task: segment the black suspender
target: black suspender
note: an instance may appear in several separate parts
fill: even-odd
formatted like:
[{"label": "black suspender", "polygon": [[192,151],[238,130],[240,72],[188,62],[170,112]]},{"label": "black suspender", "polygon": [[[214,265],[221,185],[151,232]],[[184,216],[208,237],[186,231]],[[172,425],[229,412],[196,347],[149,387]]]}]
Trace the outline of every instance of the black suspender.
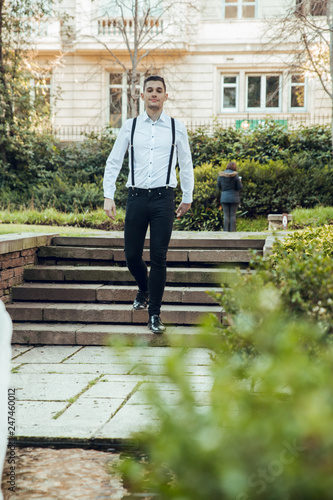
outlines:
[{"label": "black suspender", "polygon": [[130,145],[131,149],[131,177],[132,187],[134,187],[134,150],[133,141],[134,135],[137,119],[137,117],[136,116],[133,120],[132,124],[131,137],[131,141]]},{"label": "black suspender", "polygon": [[169,160],[168,170],[167,174],[166,183],[166,187],[168,187],[169,186],[171,171],[173,157],[174,153],[175,141],[175,122],[174,118],[171,118],[172,138],[172,142]]},{"label": "black suspender", "polygon": [[[170,186],[169,185],[173,158],[175,145],[175,122],[174,118],[171,118],[172,140],[172,142],[170,154],[167,174],[166,183],[166,187]],[[136,127],[137,118],[136,116],[133,120],[132,124],[131,135],[130,145],[131,151],[131,177],[132,187],[136,186],[135,185],[134,180],[134,147],[133,142],[135,129]]]}]

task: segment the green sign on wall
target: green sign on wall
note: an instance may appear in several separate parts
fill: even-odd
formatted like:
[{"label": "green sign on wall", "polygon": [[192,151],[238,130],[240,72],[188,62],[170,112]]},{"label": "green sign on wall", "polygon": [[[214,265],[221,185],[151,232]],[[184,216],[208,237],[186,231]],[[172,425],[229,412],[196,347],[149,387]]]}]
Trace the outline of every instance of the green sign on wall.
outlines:
[{"label": "green sign on wall", "polygon": [[282,120],[276,119],[278,120],[274,120],[268,119],[270,120],[259,119],[253,120],[255,119],[251,119],[247,120],[246,119],[242,120],[236,120],[236,129],[251,130],[253,130],[259,126],[263,126],[268,122],[273,122],[279,125],[283,125],[286,129],[288,126],[288,122],[289,121],[280,119]]}]

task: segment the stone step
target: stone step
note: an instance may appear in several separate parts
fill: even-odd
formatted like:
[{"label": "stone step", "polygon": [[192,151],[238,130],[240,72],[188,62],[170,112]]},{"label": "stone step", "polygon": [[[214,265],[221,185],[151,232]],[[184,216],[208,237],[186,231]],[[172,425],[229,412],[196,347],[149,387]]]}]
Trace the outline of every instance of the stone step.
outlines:
[{"label": "stone step", "polygon": [[[14,287],[12,291],[13,301],[74,302],[124,302],[132,303],[137,293],[137,285],[131,285],[124,286],[95,284],[67,284],[33,283],[25,283],[25,284]],[[216,302],[206,291],[220,293],[221,289],[217,287],[174,287],[166,286],[163,298],[163,303],[196,304],[212,304]]]},{"label": "stone step", "polygon": [[[84,263],[89,265],[91,261],[105,261],[106,263],[119,262],[125,263],[125,257],[124,250],[121,248],[80,247],[76,246],[48,246],[40,248],[38,255],[40,264],[47,264],[50,259],[52,264],[67,265],[74,265],[76,262],[81,265]],[[246,249],[174,249],[170,248],[166,257],[168,262],[185,263],[223,263],[227,262],[238,263],[248,263],[252,257],[251,251]],[[149,249],[145,249],[143,253],[143,259],[148,263],[150,259]],[[262,250],[256,250],[256,253],[262,254]]]},{"label": "stone step", "polygon": [[[147,323],[148,318],[148,314],[147,310],[134,311],[132,304],[114,304],[64,303],[30,302],[16,302],[7,305],[7,310],[14,322],[58,322],[81,323],[96,323],[143,324]],[[217,305],[162,305],[161,318],[164,323],[175,325],[193,325],[200,324],[204,315],[208,313],[215,315],[218,321],[222,321],[223,311],[221,307]]]},{"label": "stone step", "polygon": [[105,345],[118,340],[127,345],[135,344],[157,346],[182,345],[191,345],[191,340],[197,338],[200,333],[200,328],[191,326],[168,326],[166,332],[162,335],[156,335],[149,331],[146,325],[123,324],[119,325],[115,324],[95,324],[73,323],[14,323],[12,340],[13,344],[50,345]]},{"label": "stone step", "polygon": [[[100,282],[109,284],[126,283],[134,283],[134,279],[126,267],[106,266],[45,266],[39,265],[24,269],[24,280],[29,281],[60,282],[88,282],[93,283]],[[224,284],[228,286],[234,284],[239,281],[239,275],[236,269],[232,268],[228,269],[202,268],[183,268],[168,268],[167,273],[167,283],[175,284],[176,283],[208,285]],[[245,273],[245,270],[239,273]]]},{"label": "stone step", "polygon": [[[257,249],[262,250],[265,243],[266,236],[250,239],[243,238],[239,235],[236,237],[231,236],[230,233],[218,232],[211,232],[208,237],[207,234],[203,237],[201,232],[196,232],[174,231],[169,246],[170,249],[176,248],[195,249],[203,248],[212,249]],[[109,235],[103,236],[75,237],[63,237],[57,236],[52,239],[52,244],[59,246],[67,246],[115,248],[124,248],[124,241],[123,232],[113,232]],[[148,234],[144,246],[149,247],[150,242]]]}]

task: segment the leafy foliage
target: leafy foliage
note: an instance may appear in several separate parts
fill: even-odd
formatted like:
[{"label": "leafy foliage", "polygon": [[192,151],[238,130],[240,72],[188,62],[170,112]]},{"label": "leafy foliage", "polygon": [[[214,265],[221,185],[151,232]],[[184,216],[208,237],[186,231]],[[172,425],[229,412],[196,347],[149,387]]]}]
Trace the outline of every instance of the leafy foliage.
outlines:
[{"label": "leafy foliage", "polygon": [[251,160],[263,164],[273,160],[281,160],[289,162],[295,154],[299,154],[316,164],[330,161],[332,157],[331,146],[331,136],[329,126],[322,126],[302,127],[289,131],[285,125],[277,123],[268,118],[263,124],[253,130],[245,131],[232,128],[224,129],[216,123],[211,134],[202,127],[189,133],[191,149],[195,168],[203,163],[219,164],[224,160],[230,161]]},{"label": "leafy foliage", "polygon": [[164,393],[153,383],[147,394],[148,403],[152,405],[158,417],[153,429],[134,436],[141,452],[137,459],[124,456],[120,467],[127,488],[136,493],[163,500],[227,500],[299,498],[310,500],[331,498],[333,482],[331,471],[333,463],[333,439],[330,432],[333,413],[333,391],[331,380],[333,365],[333,346],[315,324],[306,319],[290,317],[284,307],[278,290],[271,284],[250,281],[236,290],[232,332],[221,333],[221,329],[211,320],[206,321],[204,339],[211,348],[213,361],[211,366],[212,390],[205,393],[204,403],[191,378],[186,375],[186,352],[178,351],[167,358],[163,367],[173,391],[178,394],[177,406],[166,403]]},{"label": "leafy foliage", "polygon": [[[238,172],[242,179],[243,189],[241,193],[241,203],[237,217],[254,218],[260,216],[266,216],[270,213],[289,213],[297,207],[313,207],[319,203],[330,205],[333,199],[333,164],[327,165],[309,165],[308,161],[304,162],[304,158],[294,157],[290,164],[280,160],[275,161],[271,160],[264,164],[248,160],[238,161]],[[223,161],[219,166],[211,163],[205,163],[196,167],[194,171],[195,183],[195,189],[193,199],[193,208],[184,218],[176,223],[177,229],[194,230],[204,227],[209,227],[214,230],[220,230],[223,226],[220,214],[220,194],[217,188],[218,173],[226,168],[227,162]],[[177,192],[177,201],[181,200],[181,191],[178,184]],[[202,212],[202,221],[199,219]]]},{"label": "leafy foliage", "polygon": [[[244,188],[241,195],[241,206],[238,216],[253,218],[270,213],[289,212],[297,207],[309,208],[319,204],[332,206],[333,192],[333,163],[324,161],[329,141],[326,136],[326,129],[312,128],[298,131],[297,140],[290,140],[296,135],[296,131],[288,133],[289,140],[285,137],[287,130],[274,126],[255,130],[250,134],[234,129],[216,129],[214,137],[201,131],[190,133],[192,152],[195,164],[195,186],[193,210],[179,227],[195,229],[200,211],[204,214],[204,226],[219,229],[219,194],[216,187],[219,170],[224,170],[229,159],[236,159]],[[116,139],[108,127],[99,135],[93,134],[86,136],[84,141],[73,144],[59,144],[50,131],[38,132],[29,126],[25,127],[21,124],[12,126],[15,133],[6,139],[6,159],[0,158],[0,190],[2,206],[18,207],[24,205],[41,209],[51,207],[67,211],[100,208],[103,202],[102,181],[106,160]],[[128,161],[127,156],[117,181],[116,204],[125,208],[127,193],[125,185],[128,172]],[[302,137],[307,138],[312,148],[300,146]],[[181,197],[179,184],[176,193],[178,203]],[[272,147],[276,153],[269,152]]]},{"label": "leafy foliage", "polygon": [[254,260],[253,265],[259,270],[264,282],[273,282],[280,291],[282,300],[285,308],[294,314],[306,314],[311,318],[322,324],[326,331],[333,331],[333,226],[324,226],[320,228],[310,229],[294,234],[283,242],[277,241],[273,247],[273,253],[264,260],[258,258]]}]

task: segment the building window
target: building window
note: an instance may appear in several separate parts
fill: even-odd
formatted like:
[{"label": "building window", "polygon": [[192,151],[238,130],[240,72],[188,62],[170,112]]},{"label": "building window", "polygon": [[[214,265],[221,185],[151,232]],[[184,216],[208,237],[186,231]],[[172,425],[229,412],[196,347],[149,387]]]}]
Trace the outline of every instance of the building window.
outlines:
[{"label": "building window", "polygon": [[[131,117],[131,92],[129,82],[131,77],[130,73],[110,73],[109,78],[109,123],[112,128],[120,128],[127,119]],[[137,115],[143,111],[143,101],[140,99],[141,85],[140,81],[141,77],[138,73],[137,77],[136,94],[137,98],[134,100],[135,114]]]},{"label": "building window", "polygon": [[313,16],[322,16],[327,15],[328,11],[328,0],[295,0],[296,2],[295,7],[296,5],[296,14],[305,15],[309,14]]},{"label": "building window", "polygon": [[327,15],[328,7],[327,3],[328,4],[327,0],[310,0],[310,14],[313,16],[322,16]]},{"label": "building window", "polygon": [[298,110],[300,111],[305,109],[305,79],[303,75],[292,75],[290,81],[290,101],[289,106],[291,110]]},{"label": "building window", "polygon": [[256,0],[223,0],[223,17],[226,19],[233,19],[252,18],[256,18]]},{"label": "building window", "polygon": [[221,80],[221,110],[228,112],[238,112],[238,75],[222,75]]},{"label": "building window", "polygon": [[280,75],[247,75],[247,92],[246,96],[247,108],[248,110],[267,111],[280,111],[281,91]]}]

